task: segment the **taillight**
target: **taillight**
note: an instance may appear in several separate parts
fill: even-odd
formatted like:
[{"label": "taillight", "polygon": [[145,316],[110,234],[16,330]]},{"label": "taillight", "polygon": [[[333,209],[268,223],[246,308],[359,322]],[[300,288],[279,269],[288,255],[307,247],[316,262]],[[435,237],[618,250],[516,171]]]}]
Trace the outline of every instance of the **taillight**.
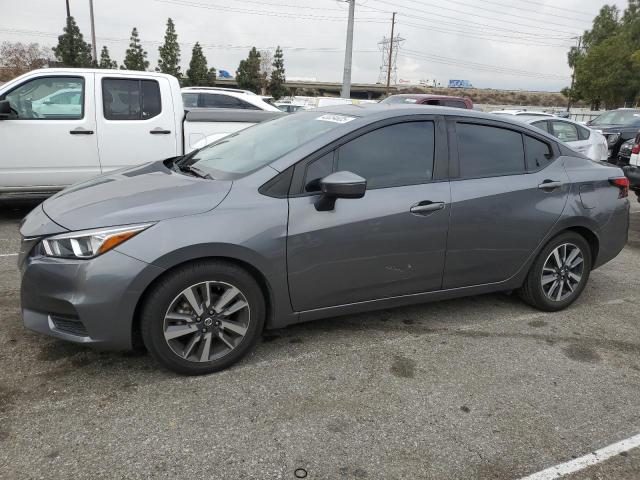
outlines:
[{"label": "taillight", "polygon": [[628,178],[624,177],[613,178],[609,179],[609,182],[620,190],[619,198],[624,198],[628,197],[629,187],[630,183]]},{"label": "taillight", "polygon": [[640,152],[640,144],[638,144],[636,143],[633,147],[631,153],[634,154],[639,154]]}]

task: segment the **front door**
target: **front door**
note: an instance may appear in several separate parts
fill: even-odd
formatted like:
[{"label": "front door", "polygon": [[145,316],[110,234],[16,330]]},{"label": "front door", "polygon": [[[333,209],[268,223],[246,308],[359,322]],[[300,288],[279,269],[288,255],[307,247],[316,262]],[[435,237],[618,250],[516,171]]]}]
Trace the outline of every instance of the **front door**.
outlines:
[{"label": "front door", "polygon": [[558,153],[545,137],[536,137],[496,125],[484,125],[476,122],[467,121],[457,123],[454,136],[457,140],[459,178],[451,181],[451,219],[443,288],[448,289],[502,281],[511,277],[519,270],[559,218],[565,206],[570,185],[561,159],[556,160]]},{"label": "front door", "polygon": [[59,74],[43,74],[23,82],[3,95],[0,99],[9,101],[14,113],[10,119],[0,121],[0,143],[2,150],[0,157],[0,191],[51,191],[91,177],[100,173],[98,154],[95,114],[93,99],[94,87],[94,74],[65,75]]},{"label": "front door", "polygon": [[170,84],[167,78],[162,77],[148,78],[137,78],[131,75],[97,74],[96,79],[97,92],[96,103],[101,124],[99,139],[100,159],[103,171],[107,171],[172,157],[178,154],[178,138],[181,134],[177,130],[180,126],[176,125]]},{"label": "front door", "polygon": [[[434,180],[434,164],[446,160],[446,135],[436,135],[436,120],[398,123],[378,128],[356,138],[304,166],[306,174],[301,195],[291,197],[287,249],[290,294],[294,310],[300,311],[441,289],[449,216],[450,193],[448,180]],[[350,171],[367,179],[367,191],[362,199],[337,199],[334,211],[316,211],[315,204],[318,198],[318,180],[333,171]]]}]

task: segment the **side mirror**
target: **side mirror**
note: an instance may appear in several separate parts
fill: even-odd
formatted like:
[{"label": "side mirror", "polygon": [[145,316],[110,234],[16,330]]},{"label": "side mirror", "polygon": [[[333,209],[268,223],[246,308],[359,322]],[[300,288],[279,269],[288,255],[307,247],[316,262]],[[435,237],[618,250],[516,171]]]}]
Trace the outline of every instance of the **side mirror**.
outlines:
[{"label": "side mirror", "polygon": [[367,183],[365,179],[349,171],[339,171],[331,174],[323,178],[320,182],[320,187],[323,195],[317,201],[315,206],[318,211],[329,211],[334,209],[336,198],[354,199],[361,198],[365,195]]},{"label": "side mirror", "polygon": [[9,100],[0,100],[0,120],[4,120],[9,118],[11,115],[12,111]]}]

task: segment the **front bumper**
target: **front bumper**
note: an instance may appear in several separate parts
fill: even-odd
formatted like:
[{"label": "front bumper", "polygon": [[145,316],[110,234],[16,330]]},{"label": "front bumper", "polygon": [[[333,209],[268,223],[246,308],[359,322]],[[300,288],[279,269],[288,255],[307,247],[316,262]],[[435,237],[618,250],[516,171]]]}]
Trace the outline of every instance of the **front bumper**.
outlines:
[{"label": "front bumper", "polygon": [[22,274],[21,293],[22,314],[25,328],[65,340],[111,350],[123,350],[132,348],[132,326],[136,306],[146,286],[161,273],[161,269],[113,250],[92,260],[75,260],[51,258],[32,253],[24,258],[20,266]]}]

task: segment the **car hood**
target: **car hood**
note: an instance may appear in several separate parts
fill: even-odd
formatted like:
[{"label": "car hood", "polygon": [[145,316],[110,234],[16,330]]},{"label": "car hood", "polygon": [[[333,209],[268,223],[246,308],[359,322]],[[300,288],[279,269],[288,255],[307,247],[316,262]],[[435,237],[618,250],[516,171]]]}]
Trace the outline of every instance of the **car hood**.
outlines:
[{"label": "car hood", "polygon": [[46,201],[43,205],[44,212],[56,223],[70,230],[78,230],[110,226],[152,222],[174,217],[196,214],[211,210],[221,203],[228,193],[232,185],[232,181],[202,179],[175,172],[159,161],[106,174],[85,182],[74,185],[60,192]]}]

